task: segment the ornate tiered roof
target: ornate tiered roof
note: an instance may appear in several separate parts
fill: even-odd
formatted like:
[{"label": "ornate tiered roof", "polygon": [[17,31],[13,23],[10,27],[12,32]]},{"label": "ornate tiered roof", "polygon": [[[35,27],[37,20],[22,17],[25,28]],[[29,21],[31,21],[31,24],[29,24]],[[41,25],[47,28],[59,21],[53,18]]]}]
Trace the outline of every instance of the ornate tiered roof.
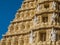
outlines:
[{"label": "ornate tiered roof", "polygon": [[[15,45],[15,44],[18,45],[32,45],[28,42],[30,41],[29,38],[31,39],[33,40],[31,40],[33,45],[37,45],[35,44],[39,45],[43,45],[41,44],[45,45],[50,44],[52,45],[52,43],[55,43],[53,45],[58,44],[59,45],[58,43],[60,43],[60,10],[59,12],[60,8],[60,0],[24,0],[21,6],[21,7],[17,12],[14,19],[11,23],[8,28],[8,32],[6,33],[1,41],[1,45],[6,41],[6,43],[4,44],[8,45],[12,45],[10,44]],[[52,42],[51,40],[51,36],[52,38],[54,36],[55,35],[59,35],[55,37],[56,39],[56,40]],[[53,35],[53,36],[52,36],[51,35],[52,27],[53,29],[54,30],[52,35]],[[54,34],[54,31],[56,31],[56,34]],[[14,42],[15,40],[16,42],[17,43]],[[31,32],[31,36],[30,34]],[[58,40],[57,38],[58,36]]]}]

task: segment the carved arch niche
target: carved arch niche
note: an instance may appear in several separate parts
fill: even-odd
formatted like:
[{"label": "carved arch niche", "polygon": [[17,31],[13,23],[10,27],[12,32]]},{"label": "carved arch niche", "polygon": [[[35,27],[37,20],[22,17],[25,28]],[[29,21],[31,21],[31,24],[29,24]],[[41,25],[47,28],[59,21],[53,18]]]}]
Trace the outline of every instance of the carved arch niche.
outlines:
[{"label": "carved arch niche", "polygon": [[17,18],[15,19],[19,19],[20,17],[19,12],[17,12],[15,17]]},{"label": "carved arch niche", "polygon": [[30,2],[29,5],[29,7],[33,8],[33,2]]},{"label": "carved arch niche", "polygon": [[14,30],[14,24],[11,24],[8,29],[8,30],[11,34]]},{"label": "carved arch niche", "polygon": [[7,45],[11,45],[11,37],[10,37],[8,38],[7,39]]},{"label": "carved arch niche", "polygon": [[30,17],[33,17],[35,14],[35,10],[31,10],[29,11],[30,13]]},{"label": "carved arch niche", "polygon": [[29,2],[27,2],[26,5],[26,9],[30,8],[29,7]]},{"label": "carved arch niche", "polygon": [[24,30],[25,28],[25,24],[22,22],[20,25],[20,30]]},{"label": "carved arch niche", "polygon": [[14,24],[15,27],[15,31],[17,31],[19,29],[18,24],[19,23]]},{"label": "carved arch niche", "polygon": [[40,17],[42,17],[42,21],[43,23],[47,23],[48,21],[48,14],[45,14]]},{"label": "carved arch niche", "polygon": [[26,29],[30,29],[30,21],[27,21],[26,24]]},{"label": "carved arch niche", "polygon": [[30,16],[28,15],[30,15],[29,11],[25,11],[25,14],[24,16],[27,20]]},{"label": "carved arch niche", "polygon": [[24,16],[24,12],[20,12],[20,17],[23,21]]},{"label": "carved arch niche", "polygon": [[21,9],[22,7],[22,10],[26,8],[26,3],[23,3]]}]

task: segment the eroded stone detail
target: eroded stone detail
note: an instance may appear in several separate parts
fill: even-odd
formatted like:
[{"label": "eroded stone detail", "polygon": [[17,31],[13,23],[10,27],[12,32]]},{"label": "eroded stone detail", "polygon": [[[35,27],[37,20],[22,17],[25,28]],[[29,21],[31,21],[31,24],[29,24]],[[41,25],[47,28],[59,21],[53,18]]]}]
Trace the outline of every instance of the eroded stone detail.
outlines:
[{"label": "eroded stone detail", "polygon": [[[15,16],[15,18],[11,23],[8,28],[8,32],[4,35],[3,39],[0,41],[0,45],[60,45],[60,11],[59,13],[60,5],[60,0],[56,1],[58,0],[54,1],[56,0],[24,0],[24,2],[23,2],[21,7],[17,12]],[[55,41],[51,41],[51,33],[53,27],[55,32],[56,30],[56,36],[55,39],[56,37]],[[32,34],[33,39],[32,37],[33,42],[32,43],[28,43],[30,42],[30,37],[31,31],[33,31],[33,36]],[[51,19],[53,19],[52,15],[53,17],[53,12],[55,16],[55,14],[57,14],[54,19],[54,21]]]}]

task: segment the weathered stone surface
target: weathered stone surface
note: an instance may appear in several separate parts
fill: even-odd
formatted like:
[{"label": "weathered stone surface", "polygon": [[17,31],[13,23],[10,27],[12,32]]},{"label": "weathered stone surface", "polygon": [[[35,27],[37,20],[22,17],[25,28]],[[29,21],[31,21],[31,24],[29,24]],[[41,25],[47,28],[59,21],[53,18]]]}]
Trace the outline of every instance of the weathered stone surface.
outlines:
[{"label": "weathered stone surface", "polygon": [[[11,23],[8,28],[8,32],[4,35],[3,39],[0,41],[0,45],[60,45],[60,10],[59,12],[60,8],[59,10],[60,4],[60,0],[24,0],[24,2],[23,2],[21,7],[17,12],[15,18]],[[55,36],[56,40],[52,42],[51,39],[52,34],[51,36],[52,27],[54,31],[55,29],[56,33],[56,38]],[[57,14],[57,15],[54,19],[54,21],[52,21],[52,17],[53,13]],[[30,39],[29,41],[30,36],[32,38],[32,42],[30,43],[29,44]],[[32,33],[32,36],[29,35]]]}]

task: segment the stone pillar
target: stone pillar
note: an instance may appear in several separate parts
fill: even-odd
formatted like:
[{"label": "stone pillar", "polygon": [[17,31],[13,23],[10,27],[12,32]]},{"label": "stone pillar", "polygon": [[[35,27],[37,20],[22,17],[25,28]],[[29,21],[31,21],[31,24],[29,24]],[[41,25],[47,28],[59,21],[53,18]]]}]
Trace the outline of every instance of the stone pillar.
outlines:
[{"label": "stone pillar", "polygon": [[11,45],[11,37],[10,37],[6,39],[6,45]]},{"label": "stone pillar", "polygon": [[26,35],[24,37],[24,45],[29,45],[29,37],[30,36]]},{"label": "stone pillar", "polygon": [[26,45],[26,35],[24,38],[24,45]]},{"label": "stone pillar", "polygon": [[14,43],[15,37],[12,37],[11,44],[12,45],[16,45]]},{"label": "stone pillar", "polygon": [[42,21],[42,15],[40,16],[40,20],[41,24],[40,22],[41,26],[41,28],[44,24]]},{"label": "stone pillar", "polygon": [[40,16],[40,23],[42,23],[42,16]]},{"label": "stone pillar", "polygon": [[56,45],[56,41],[55,42],[54,40],[53,45]]},{"label": "stone pillar", "polygon": [[49,28],[47,31],[46,29],[46,39],[47,45],[50,45],[51,41],[51,36],[50,32],[51,32]]},{"label": "stone pillar", "polygon": [[49,41],[49,36],[50,38],[49,34],[50,36],[49,31],[50,30],[46,30],[46,41]]},{"label": "stone pillar", "polygon": [[7,37],[6,41],[6,45],[8,45],[8,41],[9,39]]},{"label": "stone pillar", "polygon": [[12,44],[17,45],[18,45],[18,37],[16,35],[14,38],[14,43]]},{"label": "stone pillar", "polygon": [[49,14],[48,17],[48,21],[49,27],[51,24],[51,16],[50,18],[51,14]]},{"label": "stone pillar", "polygon": [[[24,42],[22,42],[22,36],[19,36],[18,45],[22,45],[24,44]],[[23,44],[22,44],[22,43],[23,43]]]},{"label": "stone pillar", "polygon": [[[20,22],[18,26],[19,30],[18,31],[21,31],[20,28],[21,30],[20,26],[21,24]],[[18,33],[19,33],[20,32],[18,32]]]},{"label": "stone pillar", "polygon": [[37,38],[36,42],[39,42],[40,40],[40,35],[38,30],[37,32],[37,36],[36,40]]}]

